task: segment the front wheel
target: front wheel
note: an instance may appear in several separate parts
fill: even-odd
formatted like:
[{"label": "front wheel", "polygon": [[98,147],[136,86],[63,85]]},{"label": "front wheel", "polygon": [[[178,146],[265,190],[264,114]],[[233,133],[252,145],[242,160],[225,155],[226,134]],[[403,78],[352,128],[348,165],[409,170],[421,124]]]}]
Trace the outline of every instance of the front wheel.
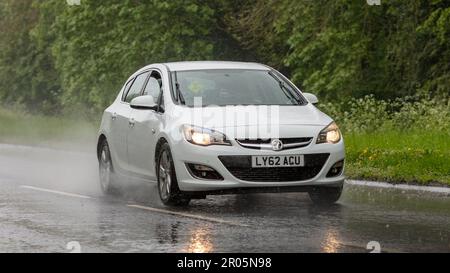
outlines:
[{"label": "front wheel", "polygon": [[187,206],[191,199],[184,195],[179,189],[175,171],[174,164],[169,145],[166,142],[161,148],[158,156],[157,165],[157,170],[158,190],[161,201],[166,205],[171,206]]},{"label": "front wheel", "polygon": [[331,205],[337,202],[341,196],[343,189],[343,187],[316,187],[309,191],[310,200],[311,199],[312,200],[314,204],[321,205]]},{"label": "front wheel", "polygon": [[115,185],[114,179],[114,175],[113,168],[109,146],[106,140],[101,144],[101,148],[99,156],[99,171],[100,185],[101,189],[104,194],[114,194],[115,192],[114,183]]}]

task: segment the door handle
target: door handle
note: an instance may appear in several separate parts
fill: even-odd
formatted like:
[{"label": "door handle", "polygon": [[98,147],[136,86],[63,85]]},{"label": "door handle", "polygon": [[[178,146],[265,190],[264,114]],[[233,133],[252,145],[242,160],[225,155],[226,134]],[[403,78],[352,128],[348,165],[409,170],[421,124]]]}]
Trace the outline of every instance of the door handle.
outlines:
[{"label": "door handle", "polygon": [[117,119],[117,114],[118,113],[114,112],[111,117],[113,121]]},{"label": "door handle", "polygon": [[135,119],[134,118],[130,118],[132,119],[129,119],[129,125],[132,127],[134,127],[135,123]]}]

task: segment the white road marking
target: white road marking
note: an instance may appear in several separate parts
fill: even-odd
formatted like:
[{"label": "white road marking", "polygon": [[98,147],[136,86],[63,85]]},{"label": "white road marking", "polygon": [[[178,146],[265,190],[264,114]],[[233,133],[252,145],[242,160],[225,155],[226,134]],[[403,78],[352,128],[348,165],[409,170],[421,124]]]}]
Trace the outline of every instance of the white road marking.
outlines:
[{"label": "white road marking", "polygon": [[50,193],[66,196],[79,198],[86,199],[91,199],[91,197],[77,194],[59,191],[48,189],[36,187],[24,185],[21,186],[21,188],[38,191]]},{"label": "white road marking", "polygon": [[446,194],[450,194],[450,188],[446,187],[426,186],[421,186],[402,184],[392,184],[384,182],[362,181],[350,180],[346,180],[346,183],[352,185],[371,187],[382,188],[387,188],[405,190],[419,191],[435,193]]},{"label": "white road marking", "polygon": [[[150,207],[143,206],[137,205],[130,205],[129,203],[128,207],[135,208],[155,212],[162,213],[189,218],[205,221],[236,226],[244,227],[248,227],[248,225],[242,224],[238,222],[223,220],[222,219],[203,216],[186,213],[167,210]],[[86,199],[92,199],[92,197],[82,195],[78,194],[65,192],[32,186],[25,185],[21,185],[20,187],[26,189],[38,191],[55,194],[66,196],[79,198]]]},{"label": "white road marking", "polygon": [[190,214],[186,213],[167,210],[150,207],[143,206],[137,205],[127,205],[128,207],[141,209],[144,210],[172,215],[185,217],[194,219],[199,220],[213,222],[217,223],[243,227],[249,227],[248,225],[232,221],[222,220],[223,219],[209,217],[198,215]]}]

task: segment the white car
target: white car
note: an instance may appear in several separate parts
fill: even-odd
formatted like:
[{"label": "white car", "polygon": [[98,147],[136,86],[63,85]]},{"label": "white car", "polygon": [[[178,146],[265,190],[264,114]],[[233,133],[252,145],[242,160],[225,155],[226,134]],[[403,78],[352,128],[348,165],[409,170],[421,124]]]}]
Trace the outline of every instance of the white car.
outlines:
[{"label": "white car", "polygon": [[149,65],[134,73],[125,83],[112,105],[105,110],[99,133],[97,153],[99,161],[101,190],[109,194],[121,183],[133,179],[156,183],[160,198],[165,205],[187,205],[191,199],[201,199],[208,195],[262,192],[308,192],[315,204],[333,204],[340,198],[344,181],[344,142],[339,129],[332,119],[315,107],[317,99],[314,95],[302,92],[291,82],[279,72],[263,64],[234,62],[179,62]]}]

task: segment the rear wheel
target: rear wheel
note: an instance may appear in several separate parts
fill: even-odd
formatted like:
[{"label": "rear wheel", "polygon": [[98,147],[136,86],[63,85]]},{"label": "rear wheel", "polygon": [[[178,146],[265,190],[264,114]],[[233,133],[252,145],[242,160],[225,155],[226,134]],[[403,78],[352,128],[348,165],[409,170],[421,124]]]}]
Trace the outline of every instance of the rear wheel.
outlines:
[{"label": "rear wheel", "polygon": [[341,196],[343,189],[343,187],[316,187],[309,191],[309,195],[314,204],[321,205],[331,205],[337,202]]},{"label": "rear wheel", "polygon": [[100,185],[101,189],[104,194],[112,194],[115,192],[114,183],[114,177],[113,168],[110,151],[109,146],[106,140],[101,144],[101,147],[99,157],[99,167]]},{"label": "rear wheel", "polygon": [[166,205],[173,206],[186,206],[190,203],[190,198],[184,195],[179,189],[175,171],[174,164],[169,145],[166,143],[160,148],[157,163],[157,168],[158,190],[161,201]]}]

